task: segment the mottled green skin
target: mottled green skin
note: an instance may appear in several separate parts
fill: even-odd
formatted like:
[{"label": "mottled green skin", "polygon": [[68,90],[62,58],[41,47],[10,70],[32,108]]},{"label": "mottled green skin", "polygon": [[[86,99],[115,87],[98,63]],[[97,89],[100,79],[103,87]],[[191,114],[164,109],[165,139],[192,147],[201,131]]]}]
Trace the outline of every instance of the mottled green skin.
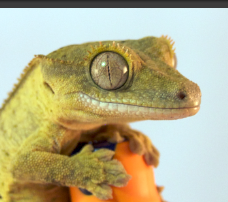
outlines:
[{"label": "mottled green skin", "polygon": [[[92,51],[91,46],[99,46],[98,42],[67,46],[51,53],[46,56],[39,56],[33,59],[26,70],[24,75],[0,111],[0,189],[1,201],[8,202],[65,202],[69,201],[68,186],[84,187],[103,200],[112,197],[110,185],[119,186],[125,186],[130,178],[120,163],[111,159],[114,153],[106,149],[92,152],[92,147],[88,145],[76,156],[68,157],[79,141],[107,140],[112,141],[122,141],[124,137],[130,140],[130,147],[133,152],[143,155],[146,162],[151,165],[158,166],[159,153],[146,136],[137,131],[131,129],[127,124],[129,122],[143,120],[176,119],[194,115],[199,109],[201,93],[199,87],[180,74],[172,65],[174,55],[167,38],[147,37],[139,40],[117,41],[113,48],[108,48],[104,46],[99,47],[90,54],[86,51]],[[123,54],[129,65],[129,74],[127,82],[120,88],[116,90],[103,90],[92,81],[90,73],[90,64],[94,56],[100,52],[113,50],[122,55],[122,46],[124,46]],[[107,104],[111,102],[110,109],[95,106]],[[116,103],[125,105],[118,105],[124,112],[117,110]],[[104,41],[103,45],[112,44],[112,41]],[[92,99],[90,104],[86,103],[86,99]],[[124,53],[127,49],[131,57]],[[83,95],[90,96],[82,99]],[[116,46],[120,42],[120,49]],[[138,112],[144,109],[144,113]]]}]

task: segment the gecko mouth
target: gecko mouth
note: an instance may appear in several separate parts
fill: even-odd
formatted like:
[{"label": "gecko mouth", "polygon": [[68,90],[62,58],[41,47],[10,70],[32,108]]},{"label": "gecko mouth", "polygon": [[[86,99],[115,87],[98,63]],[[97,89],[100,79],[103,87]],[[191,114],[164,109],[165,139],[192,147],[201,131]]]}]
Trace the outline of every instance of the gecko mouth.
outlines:
[{"label": "gecko mouth", "polygon": [[91,112],[91,111],[96,113],[96,114],[105,116],[105,114],[110,114],[106,116],[108,119],[108,116],[113,117],[129,118],[138,119],[138,117],[141,121],[143,119],[160,120],[170,120],[184,118],[186,117],[195,115],[199,110],[200,109],[199,105],[193,106],[193,107],[171,108],[166,108],[150,107],[140,106],[128,104],[117,103],[107,102],[103,102],[95,99],[85,94],[81,93],[80,92],[80,97],[79,101],[82,102],[85,107],[85,111]]}]

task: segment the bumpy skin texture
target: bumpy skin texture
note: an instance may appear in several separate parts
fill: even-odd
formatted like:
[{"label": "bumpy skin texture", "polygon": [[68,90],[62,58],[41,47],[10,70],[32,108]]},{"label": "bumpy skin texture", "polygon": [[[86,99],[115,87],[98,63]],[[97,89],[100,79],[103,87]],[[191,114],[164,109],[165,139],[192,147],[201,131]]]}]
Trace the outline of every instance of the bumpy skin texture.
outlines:
[{"label": "bumpy skin texture", "polygon": [[[141,133],[130,128],[126,123],[143,120],[170,120],[182,118],[196,114],[199,109],[201,94],[198,86],[183,76],[174,68],[175,57],[170,40],[165,37],[146,37],[138,40],[110,41],[85,43],[81,45],[73,45],[64,47],[45,56],[40,55],[35,57],[26,69],[21,79],[12,92],[0,111],[0,201],[9,202],[70,202],[68,186],[74,186],[85,188],[101,199],[107,199],[112,197],[110,185],[117,186],[125,186],[130,178],[119,161],[112,160],[113,152],[105,149],[94,152],[91,145],[86,145],[78,155],[70,157],[72,151],[80,141],[85,142],[105,140],[113,142],[121,142],[124,138],[129,140],[131,150],[143,156],[147,163],[156,167],[158,163],[159,153],[146,136]],[[112,54],[104,54],[102,63],[99,58],[91,71],[91,64],[97,55],[106,52],[113,52],[118,54],[126,60],[127,67],[122,59],[116,61]]]}]

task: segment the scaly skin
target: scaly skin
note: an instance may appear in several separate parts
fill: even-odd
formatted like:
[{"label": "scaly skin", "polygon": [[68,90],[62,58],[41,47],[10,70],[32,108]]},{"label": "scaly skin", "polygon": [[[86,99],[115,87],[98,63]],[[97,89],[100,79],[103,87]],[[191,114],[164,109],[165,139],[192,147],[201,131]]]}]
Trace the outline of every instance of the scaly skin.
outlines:
[{"label": "scaly skin", "polygon": [[[70,202],[68,186],[74,186],[85,188],[101,199],[107,199],[112,197],[110,185],[117,186],[125,186],[130,178],[119,161],[112,160],[113,151],[105,149],[94,152],[91,145],[86,145],[81,152],[74,156],[69,156],[79,141],[86,141],[105,140],[117,142],[121,141],[125,138],[129,140],[131,150],[143,156],[147,163],[156,167],[158,163],[159,153],[146,136],[130,128],[126,123],[143,120],[172,120],[191,116],[197,113],[199,109],[201,94],[198,86],[180,74],[175,68],[175,56],[170,40],[165,37],[147,37],[137,40],[118,41],[114,43],[110,41],[85,43],[81,45],[73,45],[64,47],[45,56],[40,55],[35,57],[30,63],[21,79],[12,92],[0,111],[0,188],[1,202]],[[96,56],[103,52],[102,59]],[[113,52],[120,55],[114,56]]]}]

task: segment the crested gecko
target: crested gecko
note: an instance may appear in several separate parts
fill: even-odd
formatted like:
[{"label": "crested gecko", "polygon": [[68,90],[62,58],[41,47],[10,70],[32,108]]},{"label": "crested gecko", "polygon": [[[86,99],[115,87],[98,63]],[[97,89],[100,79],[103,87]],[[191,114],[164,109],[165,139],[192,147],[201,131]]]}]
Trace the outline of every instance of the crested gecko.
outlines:
[{"label": "crested gecko", "polygon": [[70,45],[59,49],[47,55],[36,55],[25,69],[18,83],[5,101],[0,111],[0,202],[66,202],[70,201],[68,186],[74,186],[86,189],[102,200],[112,198],[112,190],[110,186],[125,186],[130,179],[121,163],[112,159],[114,152],[107,149],[102,149],[93,152],[92,144],[87,144],[77,155],[69,156],[79,142],[103,141],[120,142],[126,139],[130,142],[130,148],[132,152],[142,155],[148,165],[157,166],[159,161],[159,153],[147,136],[138,131],[131,129],[127,123],[144,120],[173,120],[195,115],[200,107],[201,96],[200,87],[178,72],[176,68],[176,57],[173,46],[174,42],[166,36],[160,37],[147,37],[137,40],[109,41],[84,43],[80,45]]}]

